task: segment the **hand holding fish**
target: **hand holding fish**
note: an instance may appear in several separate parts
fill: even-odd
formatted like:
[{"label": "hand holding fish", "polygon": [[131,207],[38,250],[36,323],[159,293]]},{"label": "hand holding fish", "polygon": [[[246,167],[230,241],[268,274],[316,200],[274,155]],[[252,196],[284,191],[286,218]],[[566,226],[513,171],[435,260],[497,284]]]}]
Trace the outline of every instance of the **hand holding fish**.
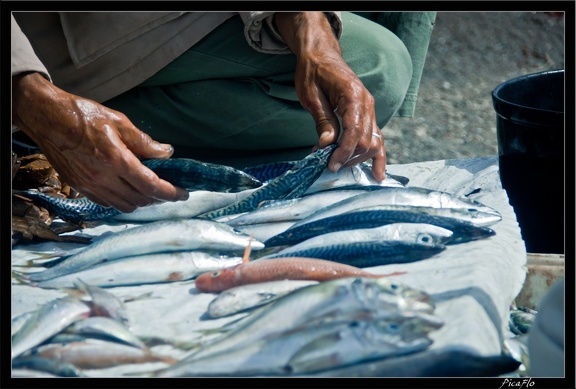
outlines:
[{"label": "hand holding fish", "polygon": [[139,158],[169,158],[173,151],[172,146],[158,143],[135,127],[126,116],[90,100],[65,92],[52,84],[38,73],[28,73],[13,77],[12,113],[14,123],[40,147],[58,172],[72,187],[100,205],[111,206],[123,212],[133,212],[137,207],[148,205],[156,201],[174,201],[183,200],[188,197],[188,192],[161,179],[152,171],[140,163]]},{"label": "hand holding fish", "polygon": [[[316,148],[321,148],[338,141],[339,146],[334,152],[328,165],[329,170],[336,172],[341,166],[353,166],[372,158],[372,174],[376,180],[383,181],[385,177],[386,156],[384,143],[379,126],[376,121],[374,98],[342,57],[341,48],[331,29],[330,24],[322,12],[307,12],[305,13],[277,13],[274,20],[276,25],[291,51],[296,55],[295,86],[298,97],[303,107],[310,112],[314,119],[319,139]],[[340,125],[338,117],[341,118],[343,131],[340,135]]]}]

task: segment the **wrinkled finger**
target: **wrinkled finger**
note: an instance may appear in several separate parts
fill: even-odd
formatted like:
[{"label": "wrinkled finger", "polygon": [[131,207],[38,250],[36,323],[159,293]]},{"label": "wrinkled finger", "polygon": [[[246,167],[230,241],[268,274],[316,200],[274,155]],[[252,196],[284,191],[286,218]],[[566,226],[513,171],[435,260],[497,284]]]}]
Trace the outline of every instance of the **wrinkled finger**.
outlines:
[{"label": "wrinkled finger", "polygon": [[152,170],[141,164],[137,158],[135,167],[129,170],[129,175],[124,178],[128,184],[132,186],[136,191],[144,195],[149,199],[164,201],[175,201],[186,200],[189,196],[189,192],[185,189],[176,186],[158,177]]},{"label": "wrinkled finger", "polygon": [[147,134],[140,130],[130,122],[128,118],[125,118],[119,128],[119,136],[122,141],[130,151],[141,158],[168,158],[173,154],[174,150],[170,144],[164,144],[156,141]]}]

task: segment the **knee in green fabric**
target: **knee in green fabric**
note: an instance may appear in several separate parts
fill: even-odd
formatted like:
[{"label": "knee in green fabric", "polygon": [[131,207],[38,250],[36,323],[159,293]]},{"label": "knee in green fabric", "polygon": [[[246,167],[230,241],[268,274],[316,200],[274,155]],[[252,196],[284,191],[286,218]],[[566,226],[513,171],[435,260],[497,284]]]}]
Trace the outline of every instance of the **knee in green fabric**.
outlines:
[{"label": "knee in green fabric", "polygon": [[395,35],[387,29],[378,24],[351,13],[342,13],[344,27],[340,42],[345,60],[358,76],[366,87],[374,97],[376,102],[376,115],[379,126],[383,127],[403,103],[412,77],[412,63],[410,55],[404,43]]}]

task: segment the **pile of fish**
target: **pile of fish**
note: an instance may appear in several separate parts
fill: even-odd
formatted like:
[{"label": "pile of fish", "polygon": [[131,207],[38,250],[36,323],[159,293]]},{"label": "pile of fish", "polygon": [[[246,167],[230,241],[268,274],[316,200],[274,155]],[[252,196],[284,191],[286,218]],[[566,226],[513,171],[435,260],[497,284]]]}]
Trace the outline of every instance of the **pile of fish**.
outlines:
[{"label": "pile of fish", "polygon": [[[209,317],[217,318],[242,312],[249,314],[214,340],[203,344],[180,361],[157,359],[173,366],[148,374],[161,377],[208,375],[275,375],[305,374],[364,361],[421,351],[431,344],[428,334],[443,324],[433,314],[433,305],[424,293],[390,281],[389,277],[402,273],[376,274],[362,268],[424,260],[442,253],[447,246],[488,238],[496,233],[489,227],[502,219],[497,211],[474,200],[444,192],[406,186],[408,179],[390,175],[382,182],[373,181],[368,164],[342,169],[337,174],[326,171],[326,164],[336,144],[316,151],[300,161],[262,165],[241,170],[187,159],[142,161],[163,178],[190,191],[189,200],[182,202],[154,204],[127,214],[98,205],[85,198],[59,198],[34,190],[18,190],[18,194],[38,203],[66,221],[79,224],[88,221],[112,224],[127,222],[136,224],[126,229],[93,238],[91,243],[77,252],[41,262],[41,271],[13,271],[14,277],[27,284],[43,288],[78,288],[78,282],[98,288],[194,280],[198,292],[217,294],[207,310]],[[58,322],[70,330],[95,313],[85,302],[67,299],[41,311],[57,312],[71,305],[69,318]],[[36,324],[26,324],[13,338],[13,366],[30,350],[57,333],[55,328],[32,341],[23,341]],[[135,340],[129,347],[145,350]]]},{"label": "pile of fish", "polygon": [[167,364],[177,363],[174,358],[152,352],[147,344],[130,330],[129,319],[124,302],[113,294],[77,279],[76,287],[84,293],[82,297],[71,295],[49,301],[35,311],[25,313],[12,318],[12,376],[30,376],[30,372],[38,372],[39,376],[58,377],[84,377],[83,369],[100,369],[125,364],[138,364],[150,362],[161,362]]},{"label": "pile of fish", "polygon": [[427,294],[382,278],[349,277],[301,287],[260,308],[250,315],[233,324],[223,335],[197,345],[195,350],[173,365],[155,372],[154,377],[297,375],[321,371],[364,361],[408,354],[424,350],[433,342],[427,335],[442,326],[443,322],[433,314],[434,308]]}]

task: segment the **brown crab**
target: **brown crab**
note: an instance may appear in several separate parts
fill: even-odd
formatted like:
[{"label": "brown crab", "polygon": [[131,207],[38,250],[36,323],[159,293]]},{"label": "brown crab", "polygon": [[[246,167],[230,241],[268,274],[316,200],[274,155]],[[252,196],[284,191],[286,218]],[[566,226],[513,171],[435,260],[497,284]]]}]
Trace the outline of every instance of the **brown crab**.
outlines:
[{"label": "brown crab", "polygon": [[[78,225],[66,223],[58,227],[52,225],[55,216],[46,209],[34,204],[32,200],[17,194],[13,194],[12,199],[12,245],[25,241],[30,241],[34,239],[88,243],[91,239],[74,236],[60,236],[60,234],[82,228]],[[43,154],[33,154],[19,158],[16,154],[12,152],[12,185],[14,189],[35,189],[54,196],[77,198],[81,195],[62,182],[58,174]]]}]

